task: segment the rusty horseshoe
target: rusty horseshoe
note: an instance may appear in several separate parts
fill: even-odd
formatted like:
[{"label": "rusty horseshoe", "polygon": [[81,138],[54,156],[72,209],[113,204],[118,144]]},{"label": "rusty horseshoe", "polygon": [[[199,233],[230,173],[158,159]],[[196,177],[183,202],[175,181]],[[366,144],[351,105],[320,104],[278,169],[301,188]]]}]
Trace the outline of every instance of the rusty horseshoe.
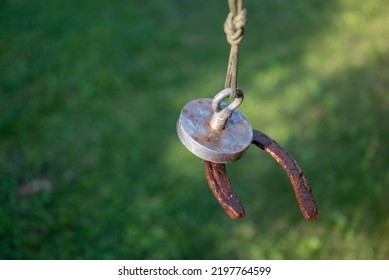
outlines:
[{"label": "rusty horseshoe", "polygon": [[[265,134],[259,131],[253,130],[253,135],[252,144],[253,144],[270,154],[286,172],[292,184],[299,207],[303,217],[307,220],[313,220],[317,218],[317,213],[318,213],[315,201],[313,197],[311,188],[303,172],[293,157],[274,140]],[[209,186],[218,201],[225,211],[232,219],[236,219],[245,216],[245,211],[238,197],[233,190],[227,174],[225,164],[206,161],[204,163],[206,176]]]}]

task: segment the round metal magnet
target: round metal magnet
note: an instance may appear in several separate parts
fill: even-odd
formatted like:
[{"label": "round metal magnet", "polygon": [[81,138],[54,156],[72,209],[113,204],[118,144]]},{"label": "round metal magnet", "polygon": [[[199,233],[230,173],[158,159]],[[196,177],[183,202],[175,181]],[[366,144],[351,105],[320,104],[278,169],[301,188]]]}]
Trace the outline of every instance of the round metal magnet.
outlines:
[{"label": "round metal magnet", "polygon": [[192,153],[205,160],[217,163],[226,163],[233,162],[241,158],[251,143],[253,136],[252,128],[244,116],[238,111],[234,109],[241,103],[234,101],[228,105],[221,101],[228,97],[232,91],[229,87],[221,91],[214,99],[204,98],[194,100],[187,103],[181,111],[177,124],[177,132],[180,140]]}]

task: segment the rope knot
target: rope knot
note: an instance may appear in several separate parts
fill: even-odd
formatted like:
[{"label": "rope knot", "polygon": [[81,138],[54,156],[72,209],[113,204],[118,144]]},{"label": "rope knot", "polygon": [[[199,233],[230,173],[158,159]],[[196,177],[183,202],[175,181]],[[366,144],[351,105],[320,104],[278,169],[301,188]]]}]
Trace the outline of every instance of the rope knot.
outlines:
[{"label": "rope knot", "polygon": [[240,43],[243,39],[244,31],[244,27],[247,21],[246,13],[246,9],[243,9],[239,11],[234,15],[230,12],[228,15],[224,24],[224,30],[226,34],[227,40],[230,45],[239,45]]}]

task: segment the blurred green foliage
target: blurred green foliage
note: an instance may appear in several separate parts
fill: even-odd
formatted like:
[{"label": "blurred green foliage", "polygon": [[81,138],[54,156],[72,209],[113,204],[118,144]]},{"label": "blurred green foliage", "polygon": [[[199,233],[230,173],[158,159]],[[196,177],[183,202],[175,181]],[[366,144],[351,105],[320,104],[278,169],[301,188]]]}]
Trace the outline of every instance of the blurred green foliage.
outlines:
[{"label": "blurred green foliage", "polygon": [[239,86],[245,91],[245,101],[240,109],[254,127],[270,135],[289,150],[299,162],[312,186],[319,210],[318,221],[303,221],[287,176],[267,154],[251,146],[245,158],[227,166],[232,182],[246,209],[246,218],[231,221],[215,200],[206,183],[202,161],[188,152],[176,137],[175,124],[182,106],[191,99],[214,96],[223,86],[229,49],[222,26],[228,11],[227,1],[192,1],[186,0],[142,1],[4,0],[0,5],[0,259],[385,259],[389,258],[389,171],[389,94],[389,6],[385,0],[358,1],[354,0],[299,0],[293,1],[277,0],[245,1],[249,20],[240,50]]}]

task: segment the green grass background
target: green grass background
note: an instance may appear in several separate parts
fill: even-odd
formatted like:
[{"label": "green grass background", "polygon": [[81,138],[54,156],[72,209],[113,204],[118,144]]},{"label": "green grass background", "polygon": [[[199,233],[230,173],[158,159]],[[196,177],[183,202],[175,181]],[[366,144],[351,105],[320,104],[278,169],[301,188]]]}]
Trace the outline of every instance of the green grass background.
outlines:
[{"label": "green grass background", "polygon": [[[245,93],[245,101],[239,109],[255,128],[273,137],[298,160],[312,186],[319,210],[318,221],[303,221],[287,176],[270,156],[253,146],[239,162],[228,165],[228,171],[235,189],[246,209],[246,218],[234,221],[229,219],[213,196],[206,183],[202,161],[187,151],[177,138],[175,125],[181,108],[192,99],[214,96],[223,86],[229,50],[222,27],[228,11],[227,1],[163,0],[159,1],[1,0],[0,5],[0,258],[5,259],[389,259],[389,253],[389,131],[389,6],[386,0],[307,0],[245,0],[249,20],[240,50],[238,83]],[[22,186],[41,183],[43,179],[52,183],[51,191],[42,190],[27,196],[17,195]]]}]

